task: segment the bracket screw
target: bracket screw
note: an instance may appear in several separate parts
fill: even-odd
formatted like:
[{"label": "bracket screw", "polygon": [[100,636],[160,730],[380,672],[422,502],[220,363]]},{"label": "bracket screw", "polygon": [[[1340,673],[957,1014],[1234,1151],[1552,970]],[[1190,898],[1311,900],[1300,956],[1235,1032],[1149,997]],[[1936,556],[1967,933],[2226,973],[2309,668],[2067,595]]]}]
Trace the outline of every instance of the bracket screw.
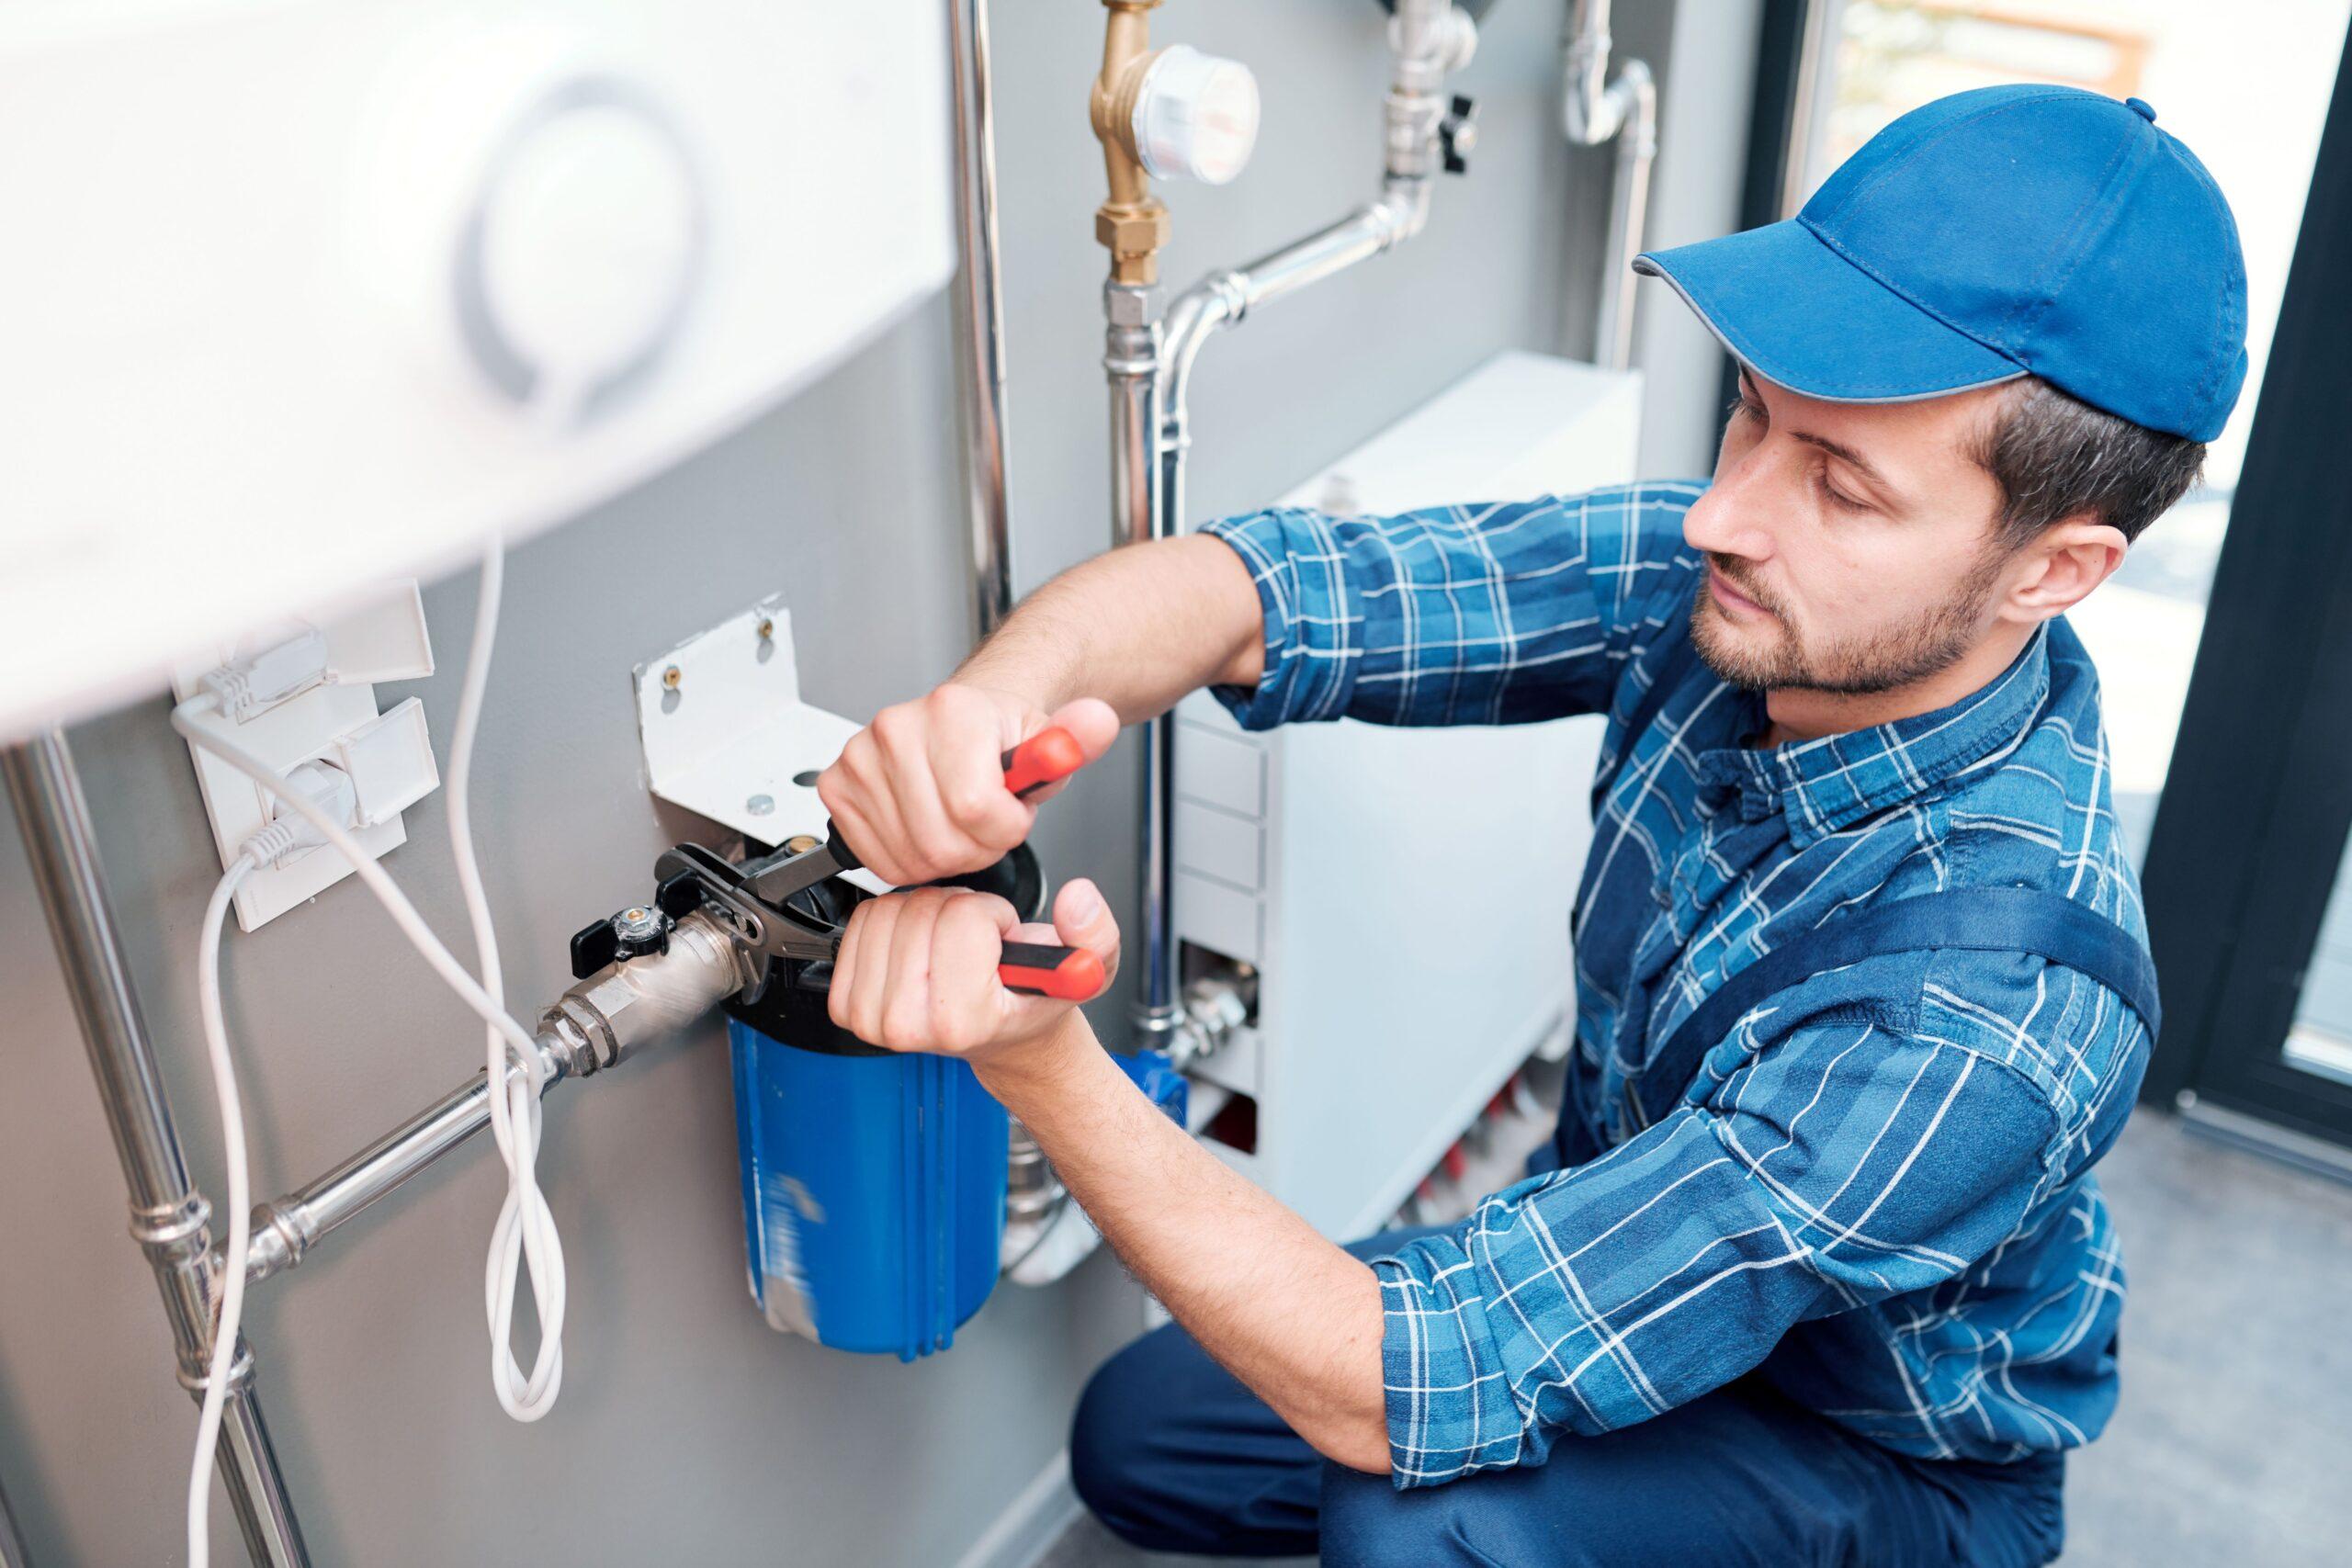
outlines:
[{"label": "bracket screw", "polygon": [[662,683],[667,690],[678,690],[682,682],[682,670],[677,665],[671,665],[664,670],[662,678]]}]

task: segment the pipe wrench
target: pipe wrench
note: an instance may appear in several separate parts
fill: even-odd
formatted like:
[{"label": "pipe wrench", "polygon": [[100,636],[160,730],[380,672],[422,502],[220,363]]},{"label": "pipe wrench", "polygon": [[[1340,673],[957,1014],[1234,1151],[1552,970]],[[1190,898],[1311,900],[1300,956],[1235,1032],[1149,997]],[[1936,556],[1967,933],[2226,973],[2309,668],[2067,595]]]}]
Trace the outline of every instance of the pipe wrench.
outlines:
[{"label": "pipe wrench", "polygon": [[[768,961],[778,958],[828,964],[838,955],[842,928],[793,906],[790,900],[830,877],[862,867],[863,863],[829,820],[824,839],[796,836],[770,854],[737,864],[698,845],[681,844],[663,853],[657,864],[662,910],[676,918],[671,905],[708,901],[719,907],[753,955],[761,974],[750,995],[764,988]],[[1072,1000],[1089,1000],[1101,991],[1106,977],[1101,958],[1090,951],[1046,943],[1006,942],[999,968],[1001,982],[1013,991]],[[1007,790],[1024,796],[1075,772],[1085,761],[1080,745],[1068,731],[1055,727],[1040,732],[1001,755]]]}]

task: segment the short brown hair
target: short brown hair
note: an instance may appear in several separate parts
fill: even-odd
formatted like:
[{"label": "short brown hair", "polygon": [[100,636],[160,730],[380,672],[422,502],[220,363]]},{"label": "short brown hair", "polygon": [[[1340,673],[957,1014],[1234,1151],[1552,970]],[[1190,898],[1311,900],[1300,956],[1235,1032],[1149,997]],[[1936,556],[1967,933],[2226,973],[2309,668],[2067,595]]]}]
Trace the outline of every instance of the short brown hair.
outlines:
[{"label": "short brown hair", "polygon": [[1990,422],[1977,457],[2001,488],[2005,499],[1996,531],[2008,549],[2022,547],[2050,525],[2071,515],[2089,512],[2131,540],[2181,499],[2200,476],[2206,446],[2185,437],[2149,429],[2085,403],[2036,376],[2014,383]]}]

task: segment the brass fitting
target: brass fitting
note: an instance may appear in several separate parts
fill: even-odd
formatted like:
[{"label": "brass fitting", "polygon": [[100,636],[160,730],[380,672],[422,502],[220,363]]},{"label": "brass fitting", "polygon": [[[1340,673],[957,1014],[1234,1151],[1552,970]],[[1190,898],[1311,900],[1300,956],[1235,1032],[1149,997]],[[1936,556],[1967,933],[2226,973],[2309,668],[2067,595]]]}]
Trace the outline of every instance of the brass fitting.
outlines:
[{"label": "brass fitting", "polygon": [[1148,287],[1158,282],[1157,252],[1170,238],[1170,218],[1164,207],[1150,192],[1148,179],[1133,141],[1133,116],[1136,96],[1154,56],[1148,49],[1148,13],[1160,0],[1102,0],[1107,11],[1103,61],[1090,96],[1090,119],[1103,149],[1109,196],[1094,215],[1096,237],[1111,253],[1114,283]]}]

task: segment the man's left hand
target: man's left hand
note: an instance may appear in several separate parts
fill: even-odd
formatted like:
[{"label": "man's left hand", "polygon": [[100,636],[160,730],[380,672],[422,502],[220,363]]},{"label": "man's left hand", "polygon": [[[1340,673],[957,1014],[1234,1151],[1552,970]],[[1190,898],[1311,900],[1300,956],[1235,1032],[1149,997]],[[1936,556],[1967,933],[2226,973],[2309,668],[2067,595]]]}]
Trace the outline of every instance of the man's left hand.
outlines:
[{"label": "man's left hand", "polygon": [[867,1043],[896,1051],[933,1053],[962,1057],[978,1066],[1006,1065],[1028,1044],[1046,1038],[1077,1004],[1010,991],[999,979],[998,967],[1007,941],[1055,942],[1092,951],[1102,960],[1105,976],[1114,975],[1119,954],[1119,929],[1092,883],[1080,878],[1064,886],[1055,902],[1053,926],[1022,925],[1011,903],[993,895],[960,889],[919,888],[866,900],[854,909],[841,943],[828,998],[831,1021]]}]

